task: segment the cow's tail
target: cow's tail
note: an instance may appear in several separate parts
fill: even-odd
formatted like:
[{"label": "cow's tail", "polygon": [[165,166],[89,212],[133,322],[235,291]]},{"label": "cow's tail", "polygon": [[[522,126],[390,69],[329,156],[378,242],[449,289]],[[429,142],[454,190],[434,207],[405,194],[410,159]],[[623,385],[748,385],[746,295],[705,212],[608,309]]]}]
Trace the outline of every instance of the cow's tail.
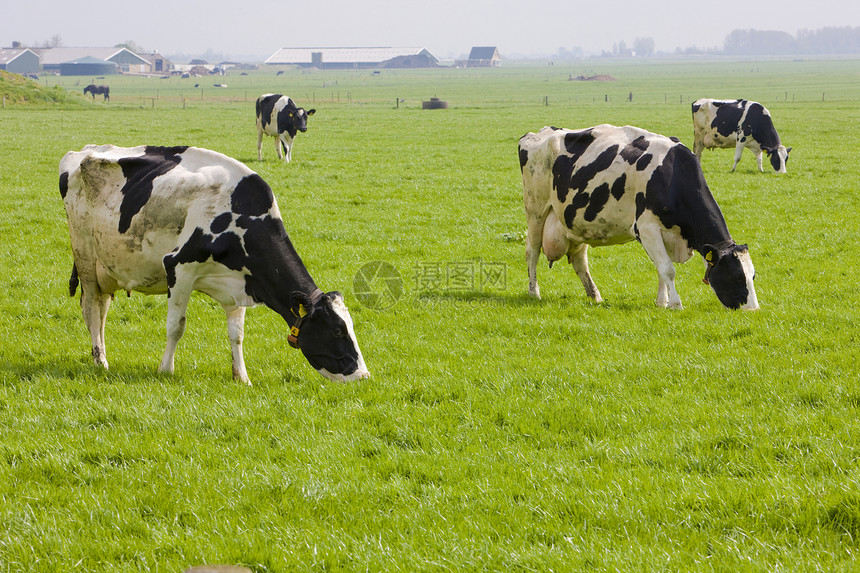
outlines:
[{"label": "cow's tail", "polygon": [[76,266],[73,263],[73,267],[69,283],[69,294],[72,298],[76,293],[76,291],[79,284],[78,273]]}]

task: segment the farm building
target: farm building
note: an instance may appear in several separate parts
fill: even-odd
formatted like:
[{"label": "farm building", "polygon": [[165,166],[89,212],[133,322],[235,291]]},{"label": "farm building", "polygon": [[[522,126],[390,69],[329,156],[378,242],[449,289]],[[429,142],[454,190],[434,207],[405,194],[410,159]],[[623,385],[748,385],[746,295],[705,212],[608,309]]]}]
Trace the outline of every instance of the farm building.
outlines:
[{"label": "farm building", "polygon": [[169,74],[173,68],[173,64],[169,60],[156,51],[150,53],[136,54],[147,60],[150,64],[148,72],[154,74]]},{"label": "farm building", "polygon": [[311,67],[322,69],[361,69],[377,67],[391,60],[410,61],[406,58],[420,56],[422,62],[430,62],[434,65],[438,64],[438,59],[424,48],[365,47],[367,48],[282,48],[266,59],[265,63],[273,65],[295,65],[306,68]]},{"label": "farm building", "polygon": [[7,48],[5,49],[0,49],[0,70],[2,70],[23,75],[28,74],[36,74],[40,72],[40,63],[38,54],[27,48]]},{"label": "farm building", "polygon": [[78,61],[84,58],[92,58],[98,60],[106,61],[119,66],[119,71],[123,73],[150,73],[151,62],[125,48],[33,48],[41,56],[41,63],[43,71],[53,71],[62,73],[61,65]]},{"label": "farm building", "polygon": [[61,76],[98,76],[109,75],[118,73],[118,65],[114,63],[88,56],[60,64],[59,71]]},{"label": "farm building", "polygon": [[501,65],[501,58],[498,49],[495,47],[473,47],[466,63],[466,67],[497,67]]}]

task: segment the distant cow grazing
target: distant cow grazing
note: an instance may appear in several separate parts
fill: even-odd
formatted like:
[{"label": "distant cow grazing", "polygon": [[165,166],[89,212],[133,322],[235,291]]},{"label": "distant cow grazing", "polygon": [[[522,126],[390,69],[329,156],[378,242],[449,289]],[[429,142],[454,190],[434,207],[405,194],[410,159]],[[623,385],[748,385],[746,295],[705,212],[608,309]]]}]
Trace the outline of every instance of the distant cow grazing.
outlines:
[{"label": "distant cow grazing", "polygon": [[279,158],[283,158],[287,162],[291,161],[291,152],[294,139],[298,132],[307,132],[307,118],[315,113],[315,109],[305,110],[297,106],[291,98],[278,94],[265,94],[256,100],[256,124],[258,135],[258,159],[262,161],[262,142],[264,134],[276,137],[276,148]]},{"label": "distant cow grazing", "polygon": [[700,99],[692,104],[692,111],[694,127],[694,152],[700,158],[703,149],[724,148],[735,148],[735,155],[732,173],[740,160],[744,148],[749,148],[755,155],[759,170],[763,173],[762,152],[767,153],[771,164],[777,173],[787,173],[786,165],[791,148],[786,148],[781,142],[768,110],[759,103],[745,100],[727,100]]},{"label": "distant cow grazing", "polygon": [[187,305],[193,290],[205,293],[221,304],[225,312],[232,351],[233,377],[249,384],[242,351],[245,308],[262,303],[281,315],[290,327],[289,344],[302,352],[312,366],[330,380],[348,381],[369,376],[355,337],[352,320],[340,292],[321,292],[301,261],[286,232],[272,191],[262,178],[241,163],[216,152],[190,147],[122,147],[89,145],[79,152],[68,152],[60,163],[60,188],[68,218],[74,262],[69,294],[73,295],[80,283],[82,313],[91,337],[94,363],[108,368],[105,350],[105,319],[114,292],[120,290],[167,295],[167,345],[158,371],[173,373],[176,347],[185,330]]},{"label": "distant cow grazing", "polygon": [[104,101],[108,101],[110,98],[110,90],[108,86],[91,84],[83,89],[84,96],[88,93],[92,95],[93,100],[97,94],[104,96]]},{"label": "distant cow grazing", "polygon": [[683,263],[697,250],[706,261],[705,281],[712,287],[721,303],[729,308],[758,309],[758,304],[753,284],[754,270],[746,245],[738,245],[732,240],[721,212],[706,184],[698,161],[691,151],[674,139],[648,132],[638,128],[602,125],[582,130],[570,130],[546,127],[536,134],[528,133],[518,141],[528,227],[526,249],[530,294],[540,299],[536,270],[541,249],[551,263],[566,255],[590,297],[599,303],[602,298],[588,270],[587,247],[620,244],[635,239],[640,242],[657,269],[659,280],[656,302],[657,306],[681,309],[682,304],[674,285],[675,269],[672,262]]}]

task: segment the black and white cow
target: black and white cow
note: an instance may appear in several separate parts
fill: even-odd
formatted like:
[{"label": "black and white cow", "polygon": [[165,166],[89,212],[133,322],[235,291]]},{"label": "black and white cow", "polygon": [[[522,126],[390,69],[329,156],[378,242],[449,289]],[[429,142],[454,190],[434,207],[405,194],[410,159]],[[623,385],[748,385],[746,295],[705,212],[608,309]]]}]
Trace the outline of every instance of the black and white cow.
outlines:
[{"label": "black and white cow", "polygon": [[298,132],[307,132],[307,117],[315,113],[316,109],[305,110],[297,106],[291,98],[278,94],[265,94],[256,100],[256,123],[258,135],[258,159],[262,160],[262,142],[264,134],[275,137],[278,156],[287,162],[291,161],[291,152],[294,139]]},{"label": "black and white cow", "polygon": [[598,302],[603,300],[589,273],[587,247],[618,244],[638,239],[657,268],[659,280],[656,304],[662,307],[683,308],[674,285],[675,269],[673,264],[688,261],[694,249],[704,257],[707,266],[705,277],[724,306],[731,308],[757,309],[753,265],[746,245],[738,245],[732,240],[721,212],[706,184],[698,161],[691,151],[676,140],[629,126],[602,125],[582,130],[571,130],[546,127],[536,134],[528,133],[519,140],[519,156],[524,188],[524,202],[528,225],[526,251],[530,294],[540,299],[536,270],[541,249],[551,263],[566,255],[591,298]]},{"label": "black and white cow", "polygon": [[744,147],[749,148],[755,155],[759,170],[763,172],[762,153],[767,153],[771,164],[777,173],[787,173],[786,165],[791,147],[787,148],[782,144],[775,128],[769,111],[759,103],[745,100],[727,100],[699,99],[692,104],[692,111],[694,127],[694,153],[701,159],[702,149],[727,148],[735,148],[735,155],[732,173],[740,161]]},{"label": "black and white cow", "polygon": [[158,371],[173,373],[175,349],[185,329],[187,304],[193,290],[203,292],[219,302],[226,313],[235,379],[249,383],[242,351],[245,308],[262,303],[281,315],[291,327],[288,339],[323,376],[332,380],[349,381],[370,376],[355,337],[352,319],[339,292],[322,293],[310,276],[287,235],[272,190],[261,177],[241,163],[216,152],[192,147],[124,147],[89,145],[79,152],[68,152],[60,162],[60,188],[68,218],[74,262],[69,294],[73,295],[80,283],[82,312],[92,340],[92,355],[96,364],[108,368],[105,351],[105,319],[114,292],[119,290],[168,295],[167,345]]}]

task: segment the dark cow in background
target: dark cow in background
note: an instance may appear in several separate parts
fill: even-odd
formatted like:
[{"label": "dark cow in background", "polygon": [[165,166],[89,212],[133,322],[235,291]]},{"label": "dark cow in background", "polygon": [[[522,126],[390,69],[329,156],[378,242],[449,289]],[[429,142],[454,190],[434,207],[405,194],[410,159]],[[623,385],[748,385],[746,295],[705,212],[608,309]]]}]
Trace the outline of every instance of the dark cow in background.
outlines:
[{"label": "dark cow in background", "polygon": [[735,148],[735,155],[732,173],[740,160],[744,148],[749,148],[755,155],[759,170],[763,172],[762,153],[767,153],[771,164],[777,173],[787,173],[786,165],[791,148],[786,148],[781,142],[768,110],[759,103],[745,100],[727,100],[700,99],[692,104],[692,111],[694,127],[694,152],[700,158],[703,149],[724,148]]},{"label": "dark cow in background", "polygon": [[110,90],[108,86],[91,84],[87,86],[83,89],[84,96],[88,93],[92,95],[93,101],[96,95],[104,95],[104,101],[108,101],[110,98]]},{"label": "dark cow in background", "polygon": [[291,161],[291,152],[294,139],[298,132],[306,132],[308,116],[313,115],[316,110],[312,109],[307,111],[297,106],[291,98],[278,94],[265,94],[256,100],[256,124],[258,135],[258,159],[262,161],[262,142],[264,134],[276,137],[276,148],[279,158],[283,158],[287,162]]},{"label": "dark cow in background", "polygon": [[369,376],[355,337],[352,320],[340,292],[322,293],[301,261],[286,232],[272,191],[262,178],[241,163],[216,152],[190,147],[126,147],[86,146],[81,152],[68,152],[60,163],[60,188],[67,214],[74,260],[70,291],[72,296],[80,283],[82,312],[92,340],[92,355],[96,364],[108,368],[105,351],[105,319],[114,292],[119,290],[168,295],[167,322],[167,345],[158,371],[173,373],[175,349],[185,329],[187,305],[193,290],[205,293],[221,304],[226,314],[235,378],[249,383],[242,352],[245,308],[262,303],[281,315],[291,327],[288,339],[326,379],[348,381]]},{"label": "dark cow in background", "polygon": [[754,270],[746,245],[738,245],[732,240],[721,212],[706,184],[698,161],[691,151],[674,139],[648,132],[638,128],[602,125],[582,130],[570,130],[546,127],[538,133],[528,133],[518,141],[528,227],[526,250],[530,294],[540,299],[536,270],[541,248],[551,264],[566,255],[591,298],[600,303],[602,298],[588,270],[587,247],[620,244],[635,239],[640,242],[657,269],[659,280],[656,304],[662,307],[683,308],[674,285],[675,270],[673,262],[683,263],[697,250],[706,260],[705,281],[710,284],[722,304],[729,308],[758,309],[758,304],[753,284]]}]

